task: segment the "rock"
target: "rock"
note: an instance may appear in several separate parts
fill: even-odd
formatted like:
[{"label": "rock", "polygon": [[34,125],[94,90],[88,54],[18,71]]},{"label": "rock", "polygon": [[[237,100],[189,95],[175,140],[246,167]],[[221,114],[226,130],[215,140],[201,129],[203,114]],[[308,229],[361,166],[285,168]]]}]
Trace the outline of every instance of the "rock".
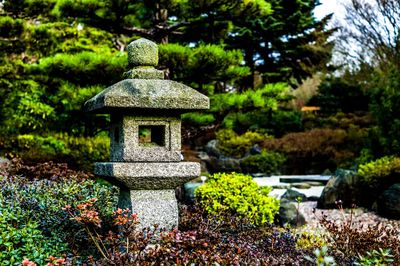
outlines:
[{"label": "rock", "polygon": [[319,199],[319,197],[317,196],[309,196],[311,197],[307,197],[307,201],[318,201]]},{"label": "rock", "polygon": [[378,209],[378,213],[388,218],[396,219],[400,219],[400,183],[397,183],[388,188],[390,189],[385,190],[379,198],[377,204]]},{"label": "rock", "polygon": [[213,173],[220,172],[241,172],[240,161],[241,160],[229,157],[222,156],[218,158],[216,157],[210,157],[210,161],[208,165],[208,170]]},{"label": "rock", "polygon": [[258,178],[264,177],[268,176],[264,173],[253,173],[250,175],[254,178]]},{"label": "rock", "polygon": [[286,224],[288,224],[292,226],[301,226],[306,224],[306,222],[303,214],[299,212],[295,204],[285,199],[282,199],[280,203],[280,207],[277,219],[278,219],[280,225],[283,226]]},{"label": "rock", "polygon": [[341,200],[344,207],[351,207],[352,204],[356,202],[357,181],[357,177],[356,172],[348,170],[342,170],[340,169],[336,171],[335,175],[331,177],[323,190],[321,195],[318,201],[317,208],[328,209],[337,207],[336,201]]},{"label": "rock", "polygon": [[199,152],[198,153],[198,158],[201,160],[205,161],[209,161],[210,159],[209,155],[205,152],[201,151]]},{"label": "rock", "polygon": [[325,185],[321,182],[314,181],[305,182],[309,185],[312,186],[323,186]]},{"label": "rock", "polygon": [[214,139],[214,140],[209,141],[205,147],[205,150],[208,155],[208,158],[207,157],[203,155],[203,158],[206,158],[208,160],[205,161],[209,172],[215,173],[216,172],[241,172],[240,161],[240,160],[235,158],[224,156],[221,152],[218,147],[218,141]]},{"label": "rock", "polygon": [[292,183],[291,186],[292,187],[300,189],[307,189],[312,188],[310,187],[312,186],[307,183]]},{"label": "rock", "polygon": [[221,153],[221,152],[218,147],[218,141],[215,139],[210,141],[206,144],[205,149],[206,153],[211,157],[212,156],[218,158],[223,155]]},{"label": "rock", "polygon": [[274,189],[290,189],[290,185],[272,185],[271,187]]},{"label": "rock", "polygon": [[194,203],[195,199],[194,193],[197,188],[203,185],[203,183],[195,183],[189,182],[184,184],[184,200],[189,203]]},{"label": "rock", "polygon": [[250,150],[250,155],[254,155],[261,154],[262,152],[262,151],[261,147],[257,144],[255,144]]},{"label": "rock", "polygon": [[305,202],[307,199],[306,195],[295,190],[290,189],[286,189],[288,190],[282,195],[281,199],[285,199],[287,200],[296,202],[298,198],[301,198],[301,202]]}]

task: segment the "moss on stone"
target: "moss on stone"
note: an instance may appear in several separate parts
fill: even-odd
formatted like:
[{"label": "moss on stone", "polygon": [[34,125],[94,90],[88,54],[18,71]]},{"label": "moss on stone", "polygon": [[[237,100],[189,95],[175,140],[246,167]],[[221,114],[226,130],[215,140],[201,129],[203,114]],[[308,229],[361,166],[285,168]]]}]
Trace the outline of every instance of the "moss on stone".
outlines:
[{"label": "moss on stone", "polygon": [[140,66],[154,66],[154,67],[158,65],[158,45],[153,42],[143,38],[137,40],[132,42],[127,46],[128,56],[128,62],[131,67]]}]

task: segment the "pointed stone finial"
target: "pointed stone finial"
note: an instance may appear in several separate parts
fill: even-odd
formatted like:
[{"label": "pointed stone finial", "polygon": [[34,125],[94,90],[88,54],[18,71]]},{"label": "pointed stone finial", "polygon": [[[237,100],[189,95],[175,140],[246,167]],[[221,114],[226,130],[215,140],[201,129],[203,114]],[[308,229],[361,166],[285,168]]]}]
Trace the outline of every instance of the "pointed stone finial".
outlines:
[{"label": "pointed stone finial", "polygon": [[158,64],[158,48],[157,44],[151,41],[143,38],[131,42],[127,47],[128,55],[128,62],[130,67],[133,69],[124,73],[123,77],[133,79],[164,79],[164,72],[159,70],[154,69]]}]

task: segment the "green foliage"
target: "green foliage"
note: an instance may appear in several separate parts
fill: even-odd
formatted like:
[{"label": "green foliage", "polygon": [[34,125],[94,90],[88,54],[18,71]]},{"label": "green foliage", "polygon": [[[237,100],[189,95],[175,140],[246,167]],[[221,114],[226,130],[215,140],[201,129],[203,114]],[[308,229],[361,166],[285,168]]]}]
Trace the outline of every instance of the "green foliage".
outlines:
[{"label": "green foliage", "polygon": [[268,187],[260,187],[252,180],[251,176],[233,173],[228,174],[220,173],[209,177],[206,183],[195,191],[195,195],[199,200],[201,205],[211,214],[216,215],[222,219],[224,219],[224,214],[229,213],[237,214],[240,217],[249,219],[250,222],[257,225],[262,225],[268,222],[272,223],[279,210],[279,200],[267,195],[272,189]]},{"label": "green foliage", "polygon": [[315,259],[311,258],[307,256],[306,258],[311,262],[315,263],[315,265],[320,266],[335,266],[336,264],[334,258],[328,255],[328,247],[326,246],[321,247],[323,248],[318,248],[314,250]]},{"label": "green foliage", "polygon": [[240,165],[243,171],[247,173],[265,173],[269,175],[273,174],[277,174],[286,160],[285,156],[277,152],[270,152],[263,150],[261,154],[253,155],[248,156],[241,160]]},{"label": "green foliage", "polygon": [[382,248],[368,252],[367,253],[367,254],[363,256],[359,256],[358,261],[357,259],[356,265],[365,266],[371,266],[375,265],[382,266],[391,265],[393,264],[390,264],[394,262],[393,255],[391,255],[390,250],[391,249],[380,249]]},{"label": "green foliage", "polygon": [[208,125],[214,122],[215,121],[215,117],[211,114],[195,113],[186,113],[182,115],[182,120],[187,123],[194,126],[203,126]]},{"label": "green foliage", "polygon": [[0,198],[0,260],[3,265],[20,265],[20,263],[25,257],[33,259],[34,262],[40,265],[44,265],[47,258],[51,255],[55,254],[62,255],[62,253],[66,251],[66,245],[61,240],[54,238],[46,238],[41,230],[39,230],[39,225],[38,221],[30,217],[30,212],[23,209],[19,205],[14,206],[10,205],[2,195]]},{"label": "green foliage", "polygon": [[8,16],[1,16],[0,19],[0,29],[1,37],[8,38],[6,37],[11,37],[16,35],[20,35],[23,32],[24,28],[24,21],[21,19],[13,19],[12,17]]},{"label": "green foliage", "polygon": [[226,50],[222,47],[217,45],[202,45],[192,48],[176,44],[165,44],[160,46],[160,65],[168,68],[170,78],[176,80],[182,81],[195,87],[201,90],[211,89],[206,94],[213,94],[215,91],[220,93],[224,91],[224,87],[219,87],[220,82],[225,84],[234,82],[239,79],[249,74],[249,69],[241,65],[243,60],[242,53],[238,50]]},{"label": "green foliage", "polygon": [[[287,112],[279,107],[281,104],[291,99],[288,86],[282,82],[277,84],[268,84],[261,88],[254,90],[248,90],[240,93],[238,92],[212,95],[210,111],[216,117],[217,121],[222,121],[222,125],[226,128],[233,129],[238,132],[245,132],[248,130],[255,130],[263,128],[268,128],[268,126],[274,126],[273,123],[277,126],[279,125],[279,116],[275,114],[282,112]],[[271,123],[268,121],[272,116],[274,119]],[[296,120],[300,120],[300,116],[297,116]]]},{"label": "green foliage", "polygon": [[122,74],[127,68],[127,59],[126,54],[122,53],[114,54],[107,52],[102,53],[85,51],[83,52],[72,54],[57,54],[52,57],[43,58],[38,64],[27,66],[27,71],[34,73],[39,73],[48,75],[53,78],[61,78],[77,84],[85,85],[96,84],[111,84],[121,79]]},{"label": "green foliage", "polygon": [[369,98],[363,90],[361,85],[353,81],[355,80],[348,80],[344,78],[340,77],[334,77],[332,78],[327,78],[323,80],[319,87],[318,95],[311,99],[308,104],[312,106],[321,106],[321,112],[327,114],[331,114],[339,112],[350,113],[357,111],[368,111]]},{"label": "green foliage", "polygon": [[261,109],[277,110],[280,101],[284,101],[290,99],[288,86],[282,82],[277,84],[270,84],[266,85],[262,88],[255,90],[248,90],[242,93],[233,93],[221,94],[215,95],[212,99],[211,110],[217,112],[222,112],[230,110],[238,111],[245,110],[257,109]]},{"label": "green foliage", "polygon": [[316,233],[311,231],[303,231],[305,232],[301,232],[297,235],[296,242],[296,246],[299,248],[309,250],[314,250],[318,248],[319,249],[326,245],[326,242],[324,238],[320,233]]},{"label": "green foliage", "polygon": [[25,160],[25,161],[38,162],[48,161],[67,162],[72,166],[79,167],[84,170],[92,170],[92,163],[96,161],[105,161],[109,156],[109,137],[105,135],[101,135],[94,137],[79,137],[71,136],[67,134],[42,135],[23,134],[25,135],[19,135],[14,139],[8,139],[4,140],[4,148],[8,150],[9,156],[14,157],[19,157]]},{"label": "green foliage", "polygon": [[263,134],[255,132],[249,131],[241,135],[239,135],[231,129],[224,129],[216,132],[216,137],[218,141],[218,147],[225,155],[239,158],[244,156],[250,149],[252,147],[256,144],[268,138],[271,138],[267,134]]},{"label": "green foliage", "polygon": [[374,154],[379,156],[397,154],[400,147],[400,103],[400,93],[398,89],[400,82],[399,74],[400,70],[394,66],[389,66],[389,70],[388,73],[382,73],[381,71],[377,70],[375,74],[375,79],[371,84],[373,87],[371,95],[372,99],[371,110],[373,115],[376,119],[378,126],[377,134],[378,136],[378,141],[377,145],[373,146]]},{"label": "green foliage", "polygon": [[[100,216],[107,222],[117,204],[117,192],[116,188],[105,187],[90,180],[83,181],[67,180],[56,181],[44,180],[29,181],[21,177],[3,177],[0,181],[1,188],[0,201],[0,225],[1,229],[0,257],[2,262],[9,261],[14,257],[14,265],[18,265],[25,256],[43,266],[45,261],[50,255],[57,256],[70,252],[78,246],[88,242],[83,231],[73,223],[63,209],[65,205],[82,202],[91,198],[98,198],[96,206],[99,210]],[[87,248],[87,252],[94,251]]]},{"label": "green foliage", "polygon": [[327,169],[335,169],[340,165],[347,163],[356,157],[358,147],[354,145],[354,141],[350,138],[348,133],[344,130],[340,129],[315,129],[304,132],[294,133],[290,133],[280,138],[272,139],[268,139],[263,142],[261,146],[266,150],[280,152],[286,156],[289,168],[287,171],[297,173],[308,173],[306,172],[320,173]]},{"label": "green foliage", "polygon": [[372,190],[380,190],[386,187],[386,188],[395,183],[399,180],[400,174],[400,158],[394,157],[382,157],[382,158],[360,165],[357,173],[360,178],[361,182]]},{"label": "green foliage", "polygon": [[[284,53],[281,48],[303,52],[317,40],[319,46],[325,22],[316,22],[311,11],[315,6],[314,1],[294,1],[293,6],[285,3],[261,0],[231,1],[195,1],[167,0],[153,1],[87,0],[83,1],[61,0],[3,0],[1,6],[0,30],[2,37],[0,41],[0,86],[4,89],[0,97],[0,131],[2,135],[11,135],[15,140],[18,134],[33,135],[44,135],[48,132],[57,132],[77,136],[94,136],[98,133],[93,128],[107,129],[107,119],[103,116],[94,117],[83,113],[81,108],[83,103],[102,89],[120,80],[123,72],[128,70],[125,49],[128,42],[142,36],[160,42],[160,67],[168,69],[170,78],[178,80],[210,95],[217,94],[213,100],[212,111],[204,117],[186,116],[194,124],[221,124],[242,133],[248,130],[257,130],[271,126],[264,121],[273,121],[272,127],[281,128],[282,124],[292,124],[286,128],[298,128],[299,114],[272,114],[280,108],[280,103],[285,101],[282,91],[288,88],[285,84],[262,86],[270,81],[265,72],[280,72],[283,63],[271,62],[278,50],[290,62],[300,62],[298,56],[290,57],[288,53]],[[258,71],[257,76],[265,78],[256,86],[247,82]],[[307,53],[307,60],[318,63],[313,53]],[[279,40],[286,40],[294,45],[287,46]],[[285,81],[291,78],[280,76],[277,81]],[[300,39],[301,45],[292,43],[292,39]],[[262,87],[257,90],[246,92],[248,88]],[[270,131],[274,134],[283,134],[286,129],[280,132]],[[271,63],[273,70],[264,68]],[[298,25],[286,29],[287,25]],[[227,95],[226,91],[237,91]]]}]

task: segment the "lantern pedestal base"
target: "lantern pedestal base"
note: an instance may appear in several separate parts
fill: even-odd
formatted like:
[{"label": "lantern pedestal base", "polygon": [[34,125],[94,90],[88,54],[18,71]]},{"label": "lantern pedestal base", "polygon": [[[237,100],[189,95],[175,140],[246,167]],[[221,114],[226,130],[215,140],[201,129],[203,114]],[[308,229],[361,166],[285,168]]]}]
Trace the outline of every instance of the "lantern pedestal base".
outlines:
[{"label": "lantern pedestal base", "polygon": [[174,188],[178,187],[200,175],[200,164],[192,162],[147,162],[143,163],[125,162],[105,162],[105,163],[95,163],[95,174],[108,180],[112,183],[120,187],[120,198],[119,202],[120,208],[131,208],[133,213],[137,213],[141,228],[154,226],[154,224],[158,224],[160,228],[172,229],[178,227],[178,206]]},{"label": "lantern pedestal base", "polygon": [[137,213],[140,223],[140,227],[144,227],[151,226],[158,224],[160,228],[165,228],[170,230],[178,227],[178,222],[179,216],[177,200],[175,194],[175,190],[131,190],[130,193],[132,205],[132,212]]}]

